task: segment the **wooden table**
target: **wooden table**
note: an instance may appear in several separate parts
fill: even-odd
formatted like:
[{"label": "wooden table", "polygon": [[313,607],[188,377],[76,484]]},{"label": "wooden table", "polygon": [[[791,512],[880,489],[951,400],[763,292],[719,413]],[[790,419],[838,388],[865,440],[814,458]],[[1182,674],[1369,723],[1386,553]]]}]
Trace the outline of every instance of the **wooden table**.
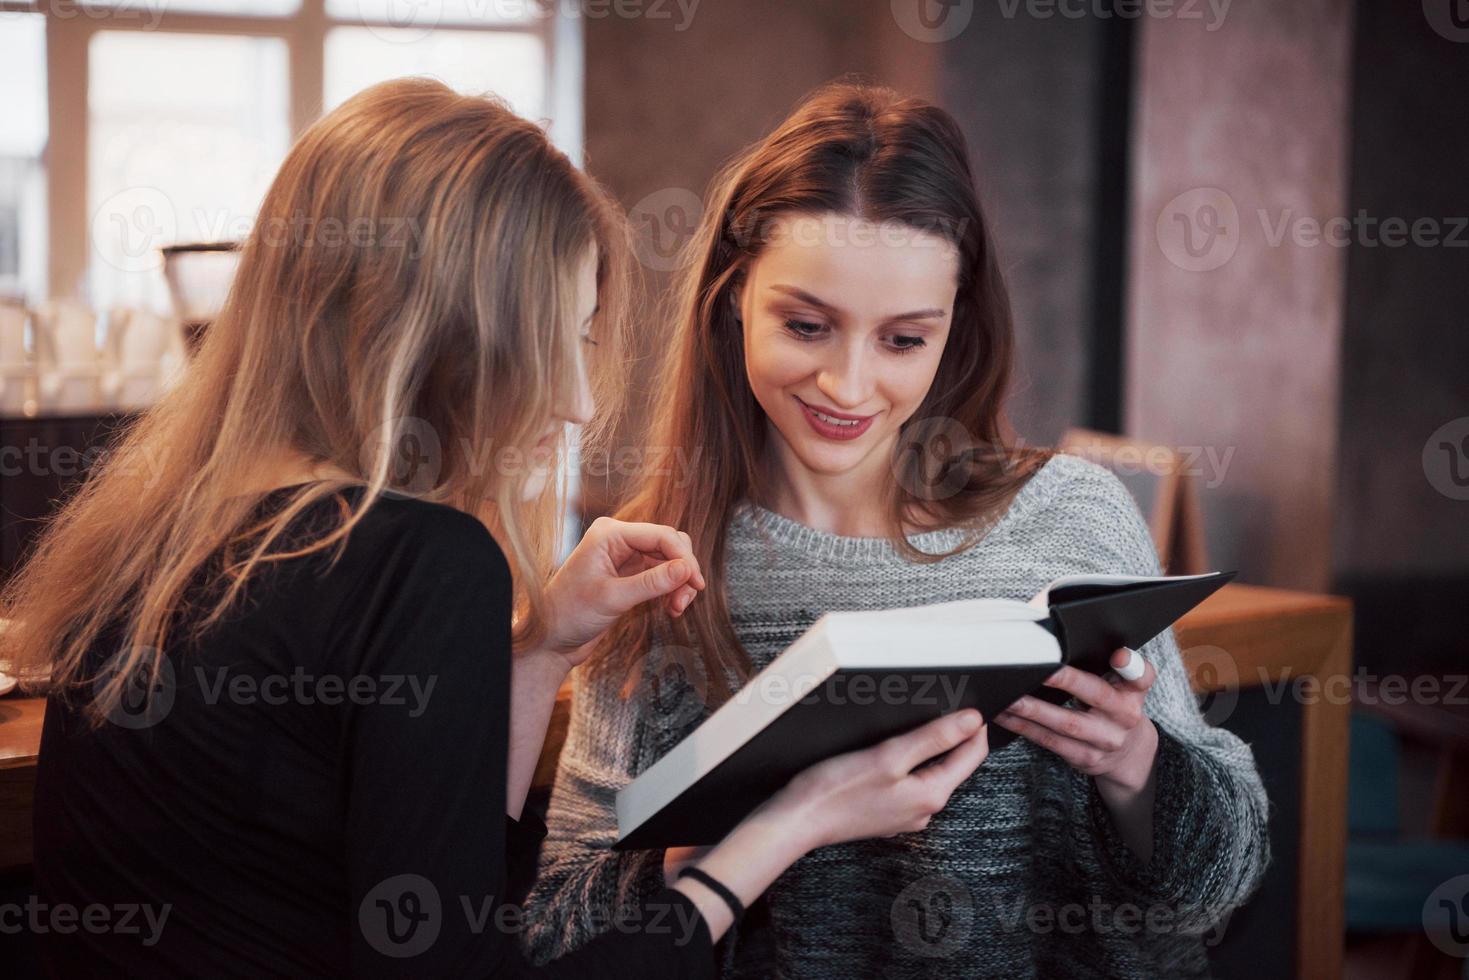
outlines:
[{"label": "wooden table", "polygon": [[[1342,973],[1349,699],[1352,664],[1351,605],[1347,599],[1230,583],[1178,623],[1177,637],[1198,692],[1251,688],[1288,680],[1302,685],[1301,801],[1298,924],[1297,977],[1338,978]],[[0,868],[30,863],[30,810],[44,704],[39,699],[0,699]],[[535,778],[538,789],[549,787],[566,730],[570,705],[569,689],[562,689]]]},{"label": "wooden table", "polygon": [[0,871],[26,866],[31,862],[32,836],[30,816],[45,704],[41,698],[0,698]]},{"label": "wooden table", "polygon": [[1229,584],[1178,622],[1176,634],[1197,691],[1244,689],[1287,681],[1300,685],[1301,721],[1301,766],[1297,924],[1296,977],[1339,979],[1343,972],[1345,867],[1349,728],[1352,670],[1352,613],[1349,599],[1235,584]]}]

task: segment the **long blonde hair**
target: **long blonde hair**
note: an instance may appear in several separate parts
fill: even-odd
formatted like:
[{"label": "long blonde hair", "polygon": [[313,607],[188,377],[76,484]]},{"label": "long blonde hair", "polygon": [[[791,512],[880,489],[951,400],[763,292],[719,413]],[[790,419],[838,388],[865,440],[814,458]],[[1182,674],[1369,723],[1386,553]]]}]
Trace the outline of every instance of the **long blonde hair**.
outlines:
[{"label": "long blonde hair", "polygon": [[734,631],[724,590],[725,530],[732,511],[743,500],[761,501],[765,419],[746,379],[742,335],[731,296],[768,239],[767,224],[793,214],[841,214],[888,222],[935,234],[954,245],[961,259],[951,330],[931,390],[899,436],[887,489],[890,536],[899,552],[916,563],[947,557],[917,550],[904,534],[905,521],[967,530],[956,551],[974,544],[986,524],[1049,457],[1049,451],[1013,444],[1003,422],[1014,350],[1011,306],[997,251],[977,193],[964,138],[955,121],[941,109],[884,88],[841,80],[812,92],[773,132],[732,161],[715,179],[699,226],[688,246],[691,258],[674,290],[674,330],[660,371],[648,442],[663,452],[697,453],[701,464],[687,474],[666,468],[651,471],[631,492],[617,517],[668,524],[689,532],[709,587],[678,621],[650,605],[631,611],[602,637],[593,663],[626,678],[622,691],[629,695],[640,677],[641,657],[659,640],[696,652],[713,701],[729,696],[732,680],[748,676],[750,660]]},{"label": "long blonde hair", "polygon": [[[225,304],[180,384],[129,427],[120,442],[46,526],[30,559],[0,594],[0,615],[11,617],[4,648],[23,669],[46,669],[55,693],[91,685],[93,718],[105,716],[152,652],[166,650],[174,616],[195,594],[189,586],[207,565],[211,599],[194,619],[196,637],[226,613],[257,566],[339,546],[380,494],[392,492],[450,505],[476,516],[496,535],[516,569],[518,642],[531,642],[544,631],[542,583],[553,563],[562,486],[553,479],[534,500],[522,501],[529,469],[516,464],[544,432],[557,396],[576,381],[576,270],[592,248],[598,257],[600,356],[593,370],[594,389],[610,387],[627,291],[626,242],[609,198],[552,145],[543,131],[491,98],[464,96],[428,79],[400,79],[367,89],[313,125],[292,148],[266,195]],[[296,485],[264,521],[250,519],[269,488],[249,485],[261,458],[288,453],[344,476]],[[284,549],[281,534],[304,509],[351,484],[365,487],[355,511],[339,496],[340,523],[313,540]],[[104,635],[121,643],[105,677],[87,653]],[[402,466],[407,451],[425,465]]]}]

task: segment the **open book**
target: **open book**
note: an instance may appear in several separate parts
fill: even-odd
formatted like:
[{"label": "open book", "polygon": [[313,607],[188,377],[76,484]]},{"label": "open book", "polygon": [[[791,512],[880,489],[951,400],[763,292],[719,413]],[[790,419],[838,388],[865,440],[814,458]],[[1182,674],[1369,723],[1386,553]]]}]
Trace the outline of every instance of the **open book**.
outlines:
[{"label": "open book", "polygon": [[[1233,571],[1190,576],[1076,575],[1054,580],[1028,603],[1007,599],[977,599],[900,609],[827,613],[693,732],[617,794],[618,849],[656,848],[717,843],[753,810],[808,766],[837,754],[865,748],[954,710],[974,706],[989,720],[1026,693],[1062,704],[1068,695],[1041,683],[1063,664],[1103,675],[1116,648],[1142,646],[1235,576]],[[992,753],[1013,740],[1013,734],[994,725],[988,730]]]}]

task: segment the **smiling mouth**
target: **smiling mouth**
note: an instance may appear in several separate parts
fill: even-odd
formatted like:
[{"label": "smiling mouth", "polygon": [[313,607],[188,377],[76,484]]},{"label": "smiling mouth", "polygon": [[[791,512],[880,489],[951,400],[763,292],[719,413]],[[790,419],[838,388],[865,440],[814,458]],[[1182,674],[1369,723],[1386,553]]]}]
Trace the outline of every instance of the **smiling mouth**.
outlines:
[{"label": "smiling mouth", "polygon": [[815,408],[796,397],[808,422],[816,433],[825,438],[836,440],[855,439],[869,428],[876,415],[856,416],[837,414]]},{"label": "smiling mouth", "polygon": [[842,426],[854,426],[862,423],[866,419],[844,419],[835,417],[808,406],[813,414],[822,421],[831,424]]}]

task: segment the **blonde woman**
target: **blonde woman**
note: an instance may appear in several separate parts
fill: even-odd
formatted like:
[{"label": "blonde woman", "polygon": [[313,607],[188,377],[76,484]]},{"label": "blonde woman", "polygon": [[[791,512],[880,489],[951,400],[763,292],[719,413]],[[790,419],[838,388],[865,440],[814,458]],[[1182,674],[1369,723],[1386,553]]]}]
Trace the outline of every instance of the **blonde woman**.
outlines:
[{"label": "blonde woman", "polygon": [[[515,898],[528,888],[542,826],[521,811],[557,687],[608,623],[648,601],[679,618],[705,584],[687,537],[669,526],[598,521],[555,576],[549,575],[558,485],[546,476],[567,424],[592,421],[594,344],[612,361],[623,304],[621,231],[601,193],[534,127],[491,100],[459,96],[435,82],[403,79],[364,91],[312,127],[292,150],[267,195],[226,306],[182,384],[129,430],[115,454],[63,509],[4,596],[9,654],[51,672],[35,810],[36,879],[46,908],[130,910],[129,929],[42,929],[44,960],[52,973],[522,975]],[[607,936],[545,969],[552,976],[710,976],[713,942],[784,868],[817,845],[921,827],[988,751],[981,721],[970,711],[807,771]]]}]

